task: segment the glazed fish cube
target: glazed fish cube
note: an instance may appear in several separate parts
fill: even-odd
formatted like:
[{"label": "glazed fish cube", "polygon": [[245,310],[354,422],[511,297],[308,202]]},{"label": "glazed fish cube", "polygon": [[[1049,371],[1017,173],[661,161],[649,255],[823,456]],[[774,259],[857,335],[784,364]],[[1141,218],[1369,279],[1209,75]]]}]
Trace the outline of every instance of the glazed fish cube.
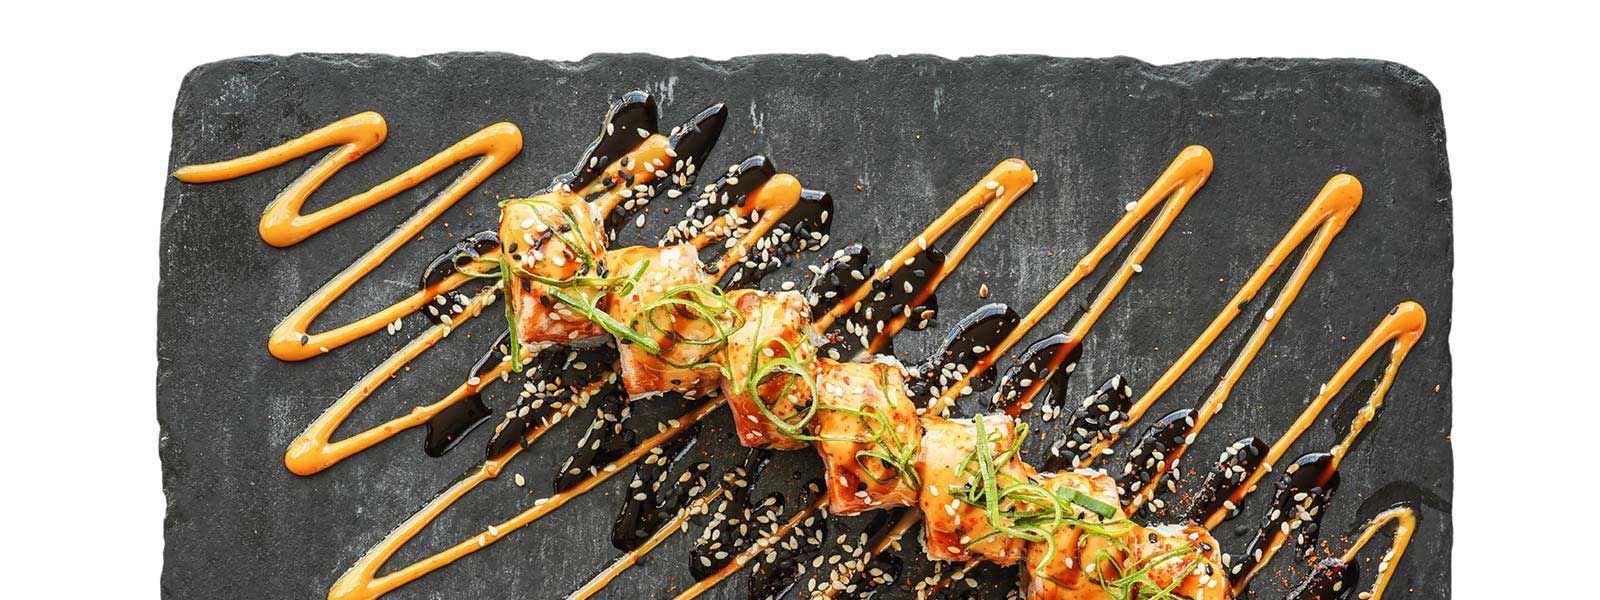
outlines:
[{"label": "glazed fish cube", "polygon": [[709,319],[677,305],[660,305],[651,311],[646,309],[684,286],[695,286],[699,290],[707,290],[712,281],[701,265],[696,248],[686,244],[661,247],[634,246],[610,251],[605,259],[608,270],[616,277],[639,277],[631,289],[614,288],[608,296],[606,312],[619,323],[656,342],[660,352],[654,353],[624,339],[619,339],[621,382],[630,397],[637,398],[665,392],[676,392],[692,397],[699,397],[716,390],[721,380],[721,371],[709,362],[719,346],[703,342],[715,340],[732,326],[733,314],[725,310]]},{"label": "glazed fish cube", "polygon": [[[924,518],[924,545],[929,559],[951,561],[985,560],[1004,565],[1014,564],[1023,557],[1023,543],[1021,539],[995,533],[983,508],[966,503],[957,498],[964,488],[981,486],[976,461],[967,460],[977,447],[976,427],[972,419],[953,420],[936,417],[925,417],[916,467],[923,487],[919,502]],[[982,416],[991,455],[997,457],[1016,444],[1017,424],[1004,414]],[[998,487],[1029,481],[1032,469],[1018,457],[1014,457],[995,467]],[[1009,499],[998,507],[1003,511],[1025,509]]]},{"label": "glazed fish cube", "polygon": [[[788,450],[804,448],[808,443],[781,430],[771,417],[787,424],[796,424],[812,401],[813,390],[805,379],[815,355],[814,332],[808,304],[798,292],[773,293],[753,290],[738,290],[728,294],[728,299],[743,320],[742,326],[731,335],[721,357],[728,374],[721,387],[732,411],[740,443],[748,447],[765,447]],[[803,375],[788,369],[770,370],[772,366],[792,358]],[[761,402],[773,415],[768,416],[756,402]]]},{"label": "glazed fish cube", "polygon": [[1229,581],[1222,564],[1220,546],[1208,530],[1198,525],[1188,524],[1137,528],[1136,532],[1129,535],[1128,543],[1132,556],[1129,568],[1150,567],[1146,575],[1152,584],[1159,589],[1171,588],[1174,595],[1197,600],[1220,600],[1232,598]]},{"label": "glazed fish cube", "polygon": [[814,363],[814,375],[821,404],[811,426],[812,433],[819,438],[815,446],[824,463],[830,514],[852,515],[869,510],[914,505],[919,489],[910,484],[895,465],[860,453],[874,452],[893,457],[908,456],[914,459],[921,432],[915,408],[906,393],[904,368],[891,357],[879,357],[869,362],[839,362],[821,358]]},{"label": "glazed fish cube", "polygon": [[[553,192],[530,198],[509,200],[502,208],[499,236],[503,253],[516,268],[508,298],[514,312],[520,342],[531,345],[543,342],[562,343],[600,335],[604,332],[590,320],[554,298],[548,285],[522,274],[528,274],[559,281],[569,281],[576,277],[595,277],[603,275],[606,245],[600,217],[586,202],[571,193]],[[572,287],[562,290],[591,303],[605,292],[596,288]]]},{"label": "glazed fish cube", "polygon": [[[1061,524],[1052,535],[1055,547],[1053,555],[1045,542],[1029,542],[1026,548],[1026,563],[1021,570],[1023,595],[1030,600],[1108,600],[1112,598],[1101,585],[1101,581],[1114,580],[1127,553],[1122,550],[1118,539],[1133,527],[1122,509],[1116,482],[1103,471],[1086,469],[1053,473],[1041,473],[1036,478],[1037,483],[1054,494],[1069,489],[1116,508],[1115,514],[1108,518],[1074,504],[1064,504],[1069,517],[1091,524],[1086,526]],[[1102,529],[1091,529],[1096,524]]]}]

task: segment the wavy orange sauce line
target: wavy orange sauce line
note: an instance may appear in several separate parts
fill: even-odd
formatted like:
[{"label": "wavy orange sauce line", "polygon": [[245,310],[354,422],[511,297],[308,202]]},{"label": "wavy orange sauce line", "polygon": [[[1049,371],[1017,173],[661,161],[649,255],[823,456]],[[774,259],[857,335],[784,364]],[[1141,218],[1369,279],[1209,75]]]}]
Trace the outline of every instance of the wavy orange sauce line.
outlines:
[{"label": "wavy orange sauce line", "polygon": [[[1065,277],[1028,312],[1005,339],[985,353],[959,382],[949,387],[928,408],[929,414],[941,414],[969,389],[970,382],[988,370],[1028,334],[1031,329],[1049,315],[1063,298],[1084,279],[1158,206],[1162,208],[1106,285],[1068,331],[1071,342],[1063,351],[1079,344],[1141,267],[1140,263],[1146,258],[1193,196],[1210,177],[1214,163],[1211,153],[1204,147],[1196,145],[1184,148],[1152,185],[1072,268]],[[1016,403],[1019,407],[1028,401],[1024,399]]]},{"label": "wavy orange sauce line", "polygon": [[1377,577],[1369,591],[1357,596],[1364,600],[1381,600],[1399,562],[1406,551],[1416,531],[1417,520],[1415,511],[1409,507],[1401,506],[1392,508],[1377,515],[1369,521],[1359,536],[1341,558],[1347,564],[1355,562],[1358,554],[1375,536],[1385,526],[1392,523],[1394,528],[1390,547],[1380,559]]},{"label": "wavy orange sauce line", "polygon": [[[387,125],[378,113],[365,112],[344,119],[270,149],[223,162],[183,167],[173,174],[179,180],[191,183],[215,182],[253,174],[325,148],[338,147],[281,192],[267,207],[258,226],[263,240],[277,247],[289,246],[415,186],[454,165],[473,158],[479,159],[439,194],[339,274],[333,277],[286,317],[271,333],[267,347],[273,356],[290,362],[308,359],[375,332],[419,309],[442,289],[424,289],[377,312],[326,332],[310,335],[307,328],[325,309],[468,193],[521,152],[522,136],[516,125],[501,122],[482,129],[388,181],[306,216],[300,212],[307,198],[331,176],[381,144],[387,136]],[[440,285],[444,289],[454,289],[468,279],[456,274]]]},{"label": "wavy orange sauce line", "polygon": [[[572,498],[593,488],[656,448],[666,443],[723,404],[725,400],[719,396],[701,404],[682,417],[671,421],[671,425],[571,489],[536,501],[534,506],[481,534],[385,575],[377,573],[400,548],[459,499],[483,482],[495,478],[506,463],[522,450],[522,445],[513,446],[502,455],[488,461],[429,502],[372,548],[338,579],[330,591],[329,600],[346,600],[378,597],[471,553],[548,514]],[[998,192],[981,182],[955,202],[955,206],[926,228],[917,240],[938,240],[967,215],[997,199],[1008,205],[1028,187],[1017,185],[1004,192]],[[1032,170],[1019,171],[1009,160],[996,167],[984,181],[997,176],[1009,181],[1025,173],[1031,185]],[[828,312],[815,320],[818,329],[825,329],[842,310]],[[895,256],[908,258],[921,250],[916,241]],[[886,266],[879,275],[887,278],[904,262],[903,258]],[[542,435],[550,423],[529,431],[530,439]],[[954,268],[955,264],[947,262],[946,268]]]},{"label": "wavy orange sauce line", "polygon": [[[293,473],[308,475],[322,470],[404,430],[426,424],[435,415],[511,372],[510,361],[502,361],[483,374],[469,377],[443,398],[435,403],[416,407],[406,414],[337,442],[330,441],[332,436],[354,410],[380,386],[434,342],[448,334],[451,325],[436,325],[397,352],[359,381],[292,442],[286,454],[285,463]],[[781,215],[794,207],[800,198],[801,184],[792,175],[780,173],[749,195],[747,204],[760,207],[766,214]],[[495,302],[493,293],[483,293],[474,297],[467,310],[457,317],[458,323],[477,316],[483,307]],[[752,233],[739,240],[735,248],[745,248],[767,233],[778,219],[774,218],[752,227]],[[557,414],[567,416],[584,407],[583,402],[566,404]],[[719,262],[713,278],[718,278],[735,263]],[[698,249],[717,240],[712,238],[694,240],[694,244]],[[524,347],[522,359],[532,359],[534,349]],[[490,257],[498,255],[497,251],[484,255]],[[602,206],[603,214],[610,209]],[[417,347],[425,341],[428,346]]]},{"label": "wavy orange sauce line", "polygon": [[[1146,258],[1189,201],[1208,179],[1214,164],[1210,151],[1201,146],[1189,146],[1181,151],[1151,186],[1125,213],[1085,256],[1080,259],[1062,280],[1023,317],[1007,337],[988,351],[960,381],[949,387],[928,406],[927,414],[942,414],[962,396],[970,392],[970,381],[991,367],[1027,335],[1028,331],[1049,315],[1066,294],[1085,278],[1158,206],[1163,207],[1112,277],[1068,332],[1072,342],[1057,354],[1062,355],[1081,342],[1134,275],[1141,269],[1138,265]],[[908,511],[857,559],[837,568],[829,581],[851,581],[877,555],[896,542],[923,518],[919,511]],[[832,598],[840,591],[837,587],[829,585],[817,592],[823,597]],[[1026,397],[1018,400],[1014,406],[1024,406],[1030,401]]]},{"label": "wavy orange sauce line", "polygon": [[[388,128],[381,114],[364,111],[264,151],[221,162],[183,167],[173,175],[186,183],[209,183],[227,180],[270,169],[319,150],[338,147],[283,190],[266,208],[258,228],[264,241],[276,247],[287,247],[419,184],[451,166],[479,156],[478,161],[381,241],[311,295],[275,328],[269,339],[269,351],[280,360],[305,360],[370,334],[416,311],[440,293],[457,288],[471,279],[459,273],[352,323],[318,334],[307,334],[310,324],[354,285],[520,152],[523,140],[517,126],[502,122],[483,129],[385,182],[306,216],[300,212],[308,197],[335,174],[384,142]],[[331,437],[360,404],[413,360],[495,300],[492,289],[476,295],[455,322],[431,326],[356,382],[291,443],[285,454],[286,469],[303,476],[317,473],[402,431],[425,424],[436,414],[474,393],[510,369],[501,363],[492,372],[460,384],[442,399],[336,442]],[[623,199],[618,190],[607,190],[604,182],[628,174],[635,183],[648,183],[659,178],[649,165],[670,159],[670,140],[654,133],[628,154],[629,160],[615,161],[577,195],[599,194],[594,203],[607,214]],[[781,173],[756,192],[750,205],[766,210],[788,210],[799,198],[799,181]],[[774,220],[756,226],[743,245],[767,232]]]},{"label": "wavy orange sauce line", "polygon": [[479,534],[387,574],[377,574],[396,552],[457,501],[483,482],[496,478],[505,465],[523,449],[522,445],[514,445],[501,455],[489,460],[430,501],[375,545],[334,583],[327,596],[331,600],[346,600],[376,598],[485,547],[552,512],[570,500],[588,491],[646,455],[653,449],[686,430],[712,412],[721,402],[706,402],[671,422],[662,430],[599,471],[597,475],[584,479],[568,490],[535,501],[533,506],[505,521],[489,527]]}]

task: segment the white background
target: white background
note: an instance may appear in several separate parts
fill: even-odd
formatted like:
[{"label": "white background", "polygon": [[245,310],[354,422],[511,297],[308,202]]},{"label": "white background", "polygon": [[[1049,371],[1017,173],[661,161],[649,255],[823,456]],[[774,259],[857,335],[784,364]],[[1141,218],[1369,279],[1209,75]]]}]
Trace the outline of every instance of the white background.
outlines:
[{"label": "white background", "polygon": [[[1454,185],[1457,266],[1454,316],[1456,493],[1455,589],[1462,598],[1569,597],[1593,594],[1592,477],[1579,463],[1600,434],[1578,427],[1597,415],[1596,368],[1596,177],[1595,16],[1536,2],[1495,3],[1493,11],[1466,8],[1466,1],[1425,9],[1398,2],[1265,3],[1246,5],[1102,2],[1099,7],[984,1],[939,8],[930,3],[869,8],[866,2],[753,1],[720,10],[699,2],[571,2],[556,10],[525,1],[503,9],[486,2],[384,3],[324,2],[259,2],[237,7],[214,1],[173,8],[158,2],[126,2],[114,7],[5,8],[0,27],[4,171],[5,332],[3,406],[3,569],[8,597],[153,597],[159,593],[163,516],[154,399],[157,240],[173,104],[181,77],[193,65],[240,55],[310,51],[421,54],[457,50],[494,50],[573,61],[598,51],[720,58],[760,52],[822,52],[853,57],[916,52],[949,56],[1008,53],[1090,56],[1129,55],[1156,63],[1243,56],[1358,57],[1397,60],[1427,74],[1441,91]],[[68,441],[67,429],[99,433]],[[705,32],[685,29],[686,23],[709,23]]]}]

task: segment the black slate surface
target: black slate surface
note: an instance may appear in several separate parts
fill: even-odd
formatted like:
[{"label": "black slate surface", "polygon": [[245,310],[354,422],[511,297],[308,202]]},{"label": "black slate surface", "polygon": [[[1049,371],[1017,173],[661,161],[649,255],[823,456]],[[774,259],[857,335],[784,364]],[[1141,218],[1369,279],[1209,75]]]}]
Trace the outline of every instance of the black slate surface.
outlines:
[{"label": "black slate surface", "polygon": [[[312,209],[365,189],[491,122],[510,120],[525,132],[523,154],[414,243],[340,301],[315,328],[340,324],[412,291],[421,264],[453,237],[494,226],[494,198],[530,193],[572,164],[612,97],[639,87],[657,95],[668,126],[719,100],[729,103],[733,118],[710,163],[724,166],[757,151],[838,201],[833,247],[857,239],[891,252],[996,162],[1011,155],[1027,159],[1043,176],[941,291],[941,330],[981,303],[979,285],[1023,311],[1049,288],[1186,144],[1204,144],[1216,154],[1216,171],[1088,341],[1073,396],[1122,371],[1141,390],[1188,344],[1331,175],[1352,172],[1366,184],[1364,204],[1192,456],[1192,469],[1244,434],[1274,438],[1390,306],[1414,298],[1430,311],[1429,333],[1405,365],[1385,411],[1349,457],[1324,531],[1341,535],[1359,522],[1363,502],[1385,487],[1425,501],[1423,524],[1391,590],[1399,597],[1449,598],[1451,477],[1450,422],[1451,200],[1438,93],[1421,74],[1393,63],[1347,60],[1233,60],[1154,66],[1130,59],[980,58],[957,61],[918,56],[853,61],[821,56],[764,56],[723,61],[606,55],[566,64],[491,53],[412,58],[358,55],[239,58],[198,67],[184,80],[174,116],[173,167],[256,151],[361,110],[378,110],[391,124],[387,143],[334,178],[309,204]],[[162,222],[158,395],[167,519],[163,596],[177,598],[317,598],[358,555],[481,457],[477,440],[437,460],[422,455],[422,431],[409,432],[311,478],[295,477],[281,466],[285,445],[354,380],[403,342],[381,334],[308,362],[282,363],[266,354],[266,334],[289,310],[448,182],[459,168],[289,249],[270,248],[255,235],[256,220],[267,202],[314,160],[313,156],[258,175],[206,186],[168,182]],[[617,554],[605,540],[626,474],[537,524],[395,593],[395,598],[561,597]],[[439,395],[456,382],[496,332],[493,318],[475,320],[361,408],[345,429],[369,426]],[[399,556],[414,559],[524,508],[535,497],[511,484],[509,474],[481,489]],[[679,535],[608,590],[607,598],[660,597],[687,583],[687,536]],[[540,495],[582,426],[567,423],[512,465]],[[1236,327],[1157,408],[1154,415],[1195,402],[1245,331]],[[818,467],[811,452],[781,456],[763,486],[782,490]],[[733,462],[724,410],[703,434],[719,466]],[[1260,598],[1280,597],[1291,559],[1285,554],[1255,586]],[[1300,441],[1294,454],[1329,447],[1334,437],[1326,419]],[[919,358],[937,337],[932,332],[901,336],[901,355]],[[1270,494],[1262,490],[1237,525],[1253,523]],[[715,590],[714,598],[744,597],[742,577]],[[1238,551],[1244,541],[1227,525],[1219,533],[1226,548]],[[835,522],[833,536],[860,528],[865,518]],[[654,236],[670,221],[657,213],[644,231]],[[421,331],[423,319],[411,317],[401,337]],[[1035,338],[1068,317],[1064,306]]]}]

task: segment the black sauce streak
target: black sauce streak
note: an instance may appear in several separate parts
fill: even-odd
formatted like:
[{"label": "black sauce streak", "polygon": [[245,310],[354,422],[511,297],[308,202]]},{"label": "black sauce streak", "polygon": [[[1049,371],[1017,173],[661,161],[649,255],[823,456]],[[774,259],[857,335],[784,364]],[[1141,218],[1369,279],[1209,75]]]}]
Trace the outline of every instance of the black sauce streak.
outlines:
[{"label": "black sauce streak", "polygon": [[[1189,433],[1194,424],[1195,409],[1180,409],[1163,417],[1144,431],[1127,457],[1122,474],[1117,478],[1121,496],[1126,499],[1139,492],[1150,483],[1163,464],[1169,469],[1174,468],[1175,453],[1179,448],[1187,445]],[[1177,476],[1174,472],[1168,480],[1169,488],[1174,487]],[[1159,500],[1152,500],[1152,505],[1159,508]]]},{"label": "black sauce streak", "polygon": [[674,480],[671,476],[674,466],[682,461],[695,444],[697,426],[653,450],[644,459],[625,492],[626,498],[613,524],[611,540],[614,547],[625,552],[638,548],[670,518],[686,507],[690,499],[699,495],[706,488],[705,473],[711,465],[703,461],[692,464]]},{"label": "black sauce streak", "polygon": [[1299,548],[1309,549],[1318,536],[1322,511],[1339,482],[1338,473],[1332,469],[1334,455],[1324,452],[1305,454],[1288,466],[1278,480],[1269,512],[1262,519],[1244,553],[1232,561],[1229,574],[1237,586],[1238,580],[1256,568],[1258,557],[1266,552],[1276,534],[1282,533],[1292,537]]},{"label": "black sauce streak", "polygon": [[[756,558],[747,586],[746,598],[771,599],[782,597],[799,581],[804,566],[821,552],[825,542],[825,535],[828,530],[827,519],[822,513],[816,513],[804,520],[784,539],[772,545],[765,556]],[[819,479],[807,483],[805,490],[809,497],[814,497],[825,489]]]},{"label": "black sauce streak", "polygon": [[[1006,304],[992,303],[981,307],[963,318],[943,340],[937,350],[913,369],[915,376],[908,384],[908,392],[914,403],[925,406],[930,401],[943,395],[948,387],[960,382],[984,356],[1014,330],[1021,318]],[[971,390],[960,390],[962,396],[989,388],[994,384],[994,371],[990,369],[967,382]]]},{"label": "black sauce streak", "polygon": [[458,268],[466,268],[474,261],[499,248],[499,242],[497,232],[490,230],[475,233],[454,243],[448,248],[430,260],[420,277],[419,289],[431,289],[441,284],[449,277],[455,274]]},{"label": "black sauce streak", "polygon": [[1213,467],[1208,473],[1188,510],[1188,519],[1195,522],[1203,522],[1214,512],[1226,508],[1226,518],[1230,519],[1238,514],[1239,508],[1228,504],[1229,498],[1243,486],[1250,473],[1260,465],[1269,448],[1264,442],[1254,437],[1247,437],[1236,441],[1224,450]]},{"label": "black sauce streak", "polygon": [[[843,586],[834,597],[842,599],[870,598],[886,592],[896,583],[904,572],[904,560],[892,553],[884,552],[875,554],[872,560],[863,565],[855,565],[850,572],[851,578],[846,581],[833,582],[834,586]],[[899,508],[891,510],[874,511],[872,519],[864,529],[858,541],[863,546],[887,533],[891,526],[899,521],[908,508]],[[844,560],[858,559],[846,553]],[[829,574],[826,568],[817,575]]]},{"label": "black sauce streak", "polygon": [[1006,409],[1019,403],[1036,404],[1042,399],[1046,407],[1045,420],[1051,420],[1066,403],[1066,386],[1082,355],[1082,347],[1066,333],[1057,333],[1028,346],[1018,361],[1008,368],[1001,377],[999,386],[992,398],[992,404],[995,409]]},{"label": "black sauce streak", "polygon": [[673,185],[681,191],[688,191],[693,183],[695,174],[704,166],[708,156],[719,139],[728,118],[728,109],[724,103],[716,103],[692,117],[682,125],[674,128],[669,136],[669,142],[675,156],[670,171],[683,177],[673,177]]},{"label": "black sauce streak", "polygon": [[813,315],[821,315],[833,310],[847,296],[866,282],[870,272],[866,270],[870,261],[868,248],[859,243],[852,243],[836,251],[833,255],[817,266],[810,268],[812,278],[807,287],[806,297]]},{"label": "black sauce streak", "polygon": [[[727,112],[725,105],[719,103],[704,110],[682,125],[675,127],[669,135],[669,151],[666,159],[653,159],[653,163],[645,166],[657,177],[650,183],[635,183],[631,170],[641,166],[629,163],[630,158],[621,156],[622,177],[607,188],[612,190],[618,183],[623,187],[617,191],[621,198],[620,204],[606,216],[605,227],[609,241],[616,241],[619,233],[634,216],[641,213],[664,188],[668,197],[677,198],[690,191],[709,153],[715,145],[726,122]],[[585,200],[592,201],[600,195],[595,194]]]},{"label": "black sauce streak", "polygon": [[[557,493],[568,491],[590,477],[597,475],[603,466],[619,458],[637,445],[638,435],[624,425],[630,413],[630,406],[624,394],[609,393],[598,396],[598,402],[593,402],[595,415],[586,431],[580,439],[575,450],[561,465],[554,480],[553,491]],[[654,455],[661,459],[664,455],[659,452],[662,448],[653,449]]]},{"label": "black sauce streak", "polygon": [[617,349],[607,343],[583,348],[552,347],[537,354],[530,365],[525,365],[526,378],[524,388],[517,401],[506,413],[486,446],[486,458],[492,459],[514,446],[523,443],[526,434],[540,424],[552,424],[560,420],[562,409],[579,398],[576,392],[602,380],[613,380],[597,392],[596,396],[622,395],[624,391],[614,382],[612,370],[618,359]]},{"label": "black sauce streak", "polygon": [[[481,392],[475,392],[431,417],[427,422],[424,449],[426,454],[431,457],[442,456],[457,445],[467,434],[492,416],[493,412],[483,400]],[[478,380],[480,386],[484,377],[505,359],[510,332],[503,332],[472,368],[470,378]]]},{"label": "black sauce streak", "polygon": [[581,155],[579,162],[570,172],[557,176],[552,183],[552,189],[565,186],[573,190],[583,188],[596,180],[609,164],[637,148],[647,136],[639,135],[640,130],[652,135],[658,131],[658,113],[654,98],[645,92],[636,90],[626,93],[612,104],[602,123],[599,135],[592,141]]},{"label": "black sauce streak", "polygon": [[1286,594],[1285,600],[1340,600],[1351,597],[1359,582],[1359,563],[1346,563],[1336,557],[1327,557],[1318,562],[1308,576]]},{"label": "black sauce streak", "polygon": [[[442,285],[445,280],[456,273],[459,268],[468,268],[471,263],[499,247],[498,235],[493,231],[482,231],[461,239],[431,259],[419,278],[419,290],[433,290]],[[472,297],[458,289],[439,292],[418,310],[434,325],[451,325],[456,316],[464,313]]]},{"label": "black sauce streak", "polygon": [[669,228],[660,241],[660,245],[666,245],[687,242],[707,228],[717,223],[719,217],[728,214],[734,207],[742,205],[747,197],[777,174],[776,165],[764,155],[753,155],[732,166],[704,189],[689,207],[683,220]]},{"label": "black sauce streak", "polygon": [[[827,354],[836,360],[848,358],[871,344],[871,340],[882,332],[890,320],[897,316],[906,316],[908,327],[914,330],[924,329],[929,325],[937,310],[936,299],[930,294],[922,303],[912,304],[943,266],[945,258],[942,252],[930,247],[919,252],[885,279],[870,279],[870,290],[866,297],[845,313],[825,335],[833,341],[826,350]],[[883,353],[892,353],[892,348],[884,346]]]},{"label": "black sauce streak", "polygon": [[1125,376],[1118,374],[1109,378],[1099,386],[1095,392],[1074,408],[1067,421],[1064,435],[1052,445],[1044,466],[1046,471],[1057,471],[1069,468],[1078,468],[1093,458],[1088,453],[1100,442],[1114,438],[1127,423],[1128,411],[1132,404],[1132,390]]},{"label": "black sauce streak", "polygon": [[761,527],[772,520],[769,513],[782,508],[781,497],[769,496],[756,505],[751,504],[751,493],[755,481],[771,459],[771,452],[765,449],[750,449],[741,465],[723,474],[723,498],[713,504],[711,519],[691,550],[690,572],[696,581],[703,580],[727,565],[753,541],[752,532],[758,535]]},{"label": "black sauce streak", "polygon": [[753,287],[762,279],[804,252],[819,250],[826,244],[831,227],[831,216],[834,206],[833,198],[825,191],[802,189],[798,203],[783,215],[764,236],[755,241],[749,253],[729,270],[725,279],[728,288]]}]

